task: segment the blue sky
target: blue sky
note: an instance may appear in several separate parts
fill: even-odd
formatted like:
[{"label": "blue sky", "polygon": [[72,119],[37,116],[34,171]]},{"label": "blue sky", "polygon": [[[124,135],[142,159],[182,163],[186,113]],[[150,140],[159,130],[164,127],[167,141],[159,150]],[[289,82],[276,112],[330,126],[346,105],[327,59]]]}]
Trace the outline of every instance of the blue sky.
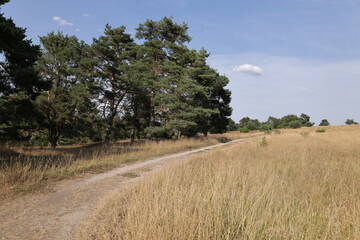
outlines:
[{"label": "blue sky", "polygon": [[223,0],[109,0],[95,1],[13,0],[1,8],[6,17],[12,17],[17,25],[27,28],[27,35],[35,43],[39,43],[38,36],[46,35],[49,31],[62,31],[90,43],[93,37],[101,35],[106,23],[114,27],[125,25],[129,33],[134,33],[136,27],[147,19],[158,20],[165,16],[173,16],[176,22],[188,22],[189,33],[193,38],[189,48],[199,49],[203,47],[211,53],[208,63],[230,79],[228,87],[232,92],[233,119],[237,121],[246,116],[264,121],[270,116],[281,117],[287,114],[307,113],[316,124],[325,118],[335,125],[343,124],[348,117],[360,121],[360,0],[257,0],[247,1]]}]

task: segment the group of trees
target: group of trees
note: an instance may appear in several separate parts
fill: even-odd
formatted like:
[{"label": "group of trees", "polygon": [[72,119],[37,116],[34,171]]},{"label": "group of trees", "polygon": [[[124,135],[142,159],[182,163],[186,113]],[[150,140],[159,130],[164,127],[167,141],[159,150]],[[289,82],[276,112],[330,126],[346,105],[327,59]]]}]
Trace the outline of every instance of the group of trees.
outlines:
[{"label": "group of trees", "polygon": [[[136,43],[124,26],[116,28],[106,25],[103,35],[94,39],[91,45],[72,36],[52,32],[40,38],[41,46],[33,45],[30,40],[26,40],[25,30],[15,26],[12,20],[0,15],[0,54],[4,56],[0,61],[0,141],[17,140],[25,139],[34,142],[48,141],[53,148],[60,140],[69,142],[90,141],[109,141],[124,138],[166,138],[195,135],[199,133],[207,134],[209,132],[220,133],[225,132],[232,110],[229,105],[231,98],[229,90],[224,88],[230,81],[206,64],[206,60],[209,55],[203,48],[199,51],[189,49],[186,45],[191,39],[187,33],[188,25],[174,23],[171,18],[164,18],[159,21],[148,20],[136,29],[136,38],[142,43]],[[0,6],[8,1],[0,0]]]},{"label": "group of trees", "polygon": [[269,117],[267,121],[261,122],[257,119],[252,119],[248,117],[243,117],[237,125],[232,119],[228,127],[228,130],[240,130],[245,132],[255,130],[259,130],[266,131],[274,129],[287,128],[291,128],[310,127],[314,125],[314,123],[310,121],[310,117],[305,114],[301,114],[300,117],[295,115],[291,114],[285,116],[281,118]]},{"label": "group of trees", "polygon": [[[234,120],[230,119],[227,129],[229,131],[235,131],[239,130],[245,132],[256,130],[266,131],[274,129],[287,128],[291,128],[310,127],[314,125],[314,123],[310,121],[310,117],[305,114],[301,114],[299,117],[295,115],[291,114],[285,116],[281,118],[269,117],[267,121],[261,122],[257,119],[252,119],[248,117],[242,118],[238,124]],[[322,119],[319,126],[329,126],[330,122],[326,119]],[[356,125],[359,123],[351,119],[347,119],[345,123],[348,125]]]}]

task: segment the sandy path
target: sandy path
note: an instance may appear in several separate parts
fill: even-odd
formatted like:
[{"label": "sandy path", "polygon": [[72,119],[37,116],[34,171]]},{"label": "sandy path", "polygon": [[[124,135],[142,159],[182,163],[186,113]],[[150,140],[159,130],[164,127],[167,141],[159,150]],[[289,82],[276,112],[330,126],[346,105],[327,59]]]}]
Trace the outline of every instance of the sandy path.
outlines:
[{"label": "sandy path", "polygon": [[[159,157],[149,160],[121,167],[107,172],[73,180],[67,180],[57,183],[49,192],[40,194],[26,196],[4,204],[0,206],[0,239],[72,239],[75,230],[77,226],[84,218],[88,216],[97,205],[101,199],[129,183],[139,179],[143,176],[164,168],[167,164],[171,164],[188,159],[195,154],[207,151],[211,149],[248,140],[248,138],[214,145],[190,151]],[[140,176],[136,178],[129,178],[121,175],[128,172],[135,172]]]}]

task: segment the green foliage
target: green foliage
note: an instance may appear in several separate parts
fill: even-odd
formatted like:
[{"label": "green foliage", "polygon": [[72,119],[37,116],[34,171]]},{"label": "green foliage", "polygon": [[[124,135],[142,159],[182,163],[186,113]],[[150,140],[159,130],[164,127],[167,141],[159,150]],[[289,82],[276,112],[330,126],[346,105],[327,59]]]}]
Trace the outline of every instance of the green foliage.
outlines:
[{"label": "green foliage", "polygon": [[[34,145],[44,145],[47,140],[53,148],[59,143],[64,144],[98,141],[111,141],[130,137],[133,141],[136,137],[161,138],[178,138],[182,136],[193,136],[201,132],[206,136],[208,132],[219,133],[239,128],[229,117],[232,111],[230,106],[231,92],[225,88],[230,80],[207,65],[206,61],[209,55],[203,48],[199,51],[189,49],[186,45],[191,39],[187,32],[188,26],[184,23],[179,24],[166,17],[158,21],[148,20],[137,28],[136,37],[140,40],[136,44],[123,26],[116,28],[106,25],[104,35],[94,39],[90,46],[72,36],[52,32],[40,38],[43,53],[40,57],[40,46],[33,46],[30,41],[25,40],[24,30],[16,27],[12,22],[0,15],[0,53],[5,55],[5,61],[1,62],[0,103],[0,132],[3,140],[17,140],[15,134],[22,137]],[[260,125],[259,121],[249,124],[250,129],[258,129]],[[36,61],[36,71],[32,68]],[[5,139],[5,132],[9,137]]]},{"label": "green foliage", "polygon": [[242,133],[248,133],[249,131],[249,129],[245,127],[243,127],[238,130]]},{"label": "green foliage", "polygon": [[355,122],[354,119],[347,119],[345,123],[348,125],[358,125],[358,122]]},{"label": "green foliage", "polygon": [[[32,44],[31,40],[26,40],[25,29],[17,27],[14,23],[12,19],[6,19],[0,12],[0,56],[3,56],[0,59],[0,141],[18,140],[21,141],[31,139],[31,131],[36,128],[36,120],[37,114],[34,108],[33,103],[34,98],[42,91],[48,89],[48,84],[40,79],[33,67],[34,63],[40,55],[40,47]],[[4,4],[9,1],[1,1],[0,6]]]},{"label": "green foliage", "polygon": [[273,129],[273,125],[268,123],[263,123],[265,124],[262,124],[259,130],[264,131],[271,131]]},{"label": "green foliage", "polygon": [[105,128],[104,138],[105,142],[116,139],[121,136],[113,133],[116,131],[115,122],[119,112],[123,111],[127,106],[126,100],[130,97],[130,93],[133,90],[131,85],[138,82],[132,83],[128,73],[130,67],[129,63],[132,59],[134,44],[130,34],[125,33],[126,28],[122,26],[118,28],[113,28],[109,25],[105,26],[104,36],[101,36],[97,39],[93,39],[93,43],[90,50],[90,54],[92,61],[91,66],[94,70],[97,83],[97,94],[98,108],[102,109],[103,124]]},{"label": "green foliage", "polygon": [[310,120],[310,116],[306,115],[307,114],[302,113],[299,118],[300,122],[301,120],[301,125],[306,127],[310,127],[314,125],[314,123],[311,123]]},{"label": "green foliage", "polygon": [[239,129],[240,128],[239,124],[235,123],[235,121],[231,119],[230,119],[228,124],[227,127],[227,131],[235,131]]},{"label": "green foliage", "polygon": [[[148,137],[152,137],[155,133],[152,129],[157,121],[162,129],[166,129],[167,133],[179,138],[182,133],[193,134],[200,131],[206,135],[208,131],[219,133],[220,132],[225,132],[229,121],[228,117],[231,113],[230,102],[230,91],[223,88],[228,84],[228,80],[225,76],[220,76],[217,72],[206,65],[206,59],[208,55],[204,49],[199,52],[188,49],[184,44],[192,39],[187,35],[187,24],[175,24],[171,18],[164,18],[159,21],[148,20],[144,24],[140,24],[137,30],[136,37],[145,41],[138,49],[138,58],[136,62],[136,67],[144,69],[147,74],[144,74],[143,79],[142,88],[147,90],[144,94],[148,98],[149,120],[149,126],[147,129]],[[156,127],[156,132],[158,132],[159,127]]]},{"label": "green foliage", "polygon": [[281,120],[274,117],[270,116],[269,117],[266,123],[271,124],[273,129],[275,129],[279,128],[280,121]]},{"label": "green foliage", "polygon": [[40,122],[41,128],[45,128],[48,133],[48,139],[51,147],[56,147],[58,141],[61,135],[66,131],[76,132],[77,126],[86,121],[94,110],[94,105],[90,100],[90,94],[88,82],[84,82],[83,70],[81,64],[88,47],[85,43],[81,42],[74,36],[63,35],[61,32],[56,33],[52,32],[45,36],[40,38],[43,48],[43,54],[39,59],[36,66],[43,79],[50,82],[52,86],[50,90],[41,94],[36,100],[36,105],[37,109],[42,115]]},{"label": "green foliage", "polygon": [[291,128],[296,129],[294,128],[299,128],[303,125],[302,124],[300,120],[292,120],[294,121],[290,121],[288,124],[288,127]]},{"label": "green foliage", "polygon": [[324,129],[316,129],[317,134],[318,133],[323,133],[327,131]]},{"label": "green foliage", "polygon": [[269,117],[268,123],[276,123],[278,129],[279,128],[291,128],[310,127],[314,125],[315,124],[310,122],[310,118],[309,116],[305,114],[301,114],[300,117],[297,116],[293,114],[292,114],[284,116],[280,119],[272,118],[274,117]]},{"label": "green foliage", "polygon": [[309,136],[310,132],[308,131],[301,131],[303,132],[299,132],[301,133],[299,134],[305,138],[307,138]]},{"label": "green foliage", "polygon": [[240,120],[239,124],[241,128],[246,128],[250,130],[258,130],[260,128],[261,124],[258,119],[250,119],[249,117],[245,117]]},{"label": "green foliage", "polygon": [[320,122],[319,126],[329,126],[330,124],[328,120],[327,119],[324,119]]}]

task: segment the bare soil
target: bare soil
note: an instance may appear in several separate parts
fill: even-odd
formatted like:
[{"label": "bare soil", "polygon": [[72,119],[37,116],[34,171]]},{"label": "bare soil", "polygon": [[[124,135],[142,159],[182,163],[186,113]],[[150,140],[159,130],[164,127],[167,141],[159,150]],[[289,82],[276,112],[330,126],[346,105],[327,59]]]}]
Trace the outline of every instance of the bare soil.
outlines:
[{"label": "bare soil", "polygon": [[192,156],[203,153],[214,148],[236,143],[250,139],[247,138],[219,144],[181,153],[164,156],[133,164],[124,166],[107,172],[77,179],[62,181],[54,185],[44,193],[23,196],[11,201],[0,205],[0,239],[73,239],[76,228],[92,211],[99,203],[102,199],[132,182],[136,181],[146,175],[151,174],[162,169],[168,165],[189,159]]}]

